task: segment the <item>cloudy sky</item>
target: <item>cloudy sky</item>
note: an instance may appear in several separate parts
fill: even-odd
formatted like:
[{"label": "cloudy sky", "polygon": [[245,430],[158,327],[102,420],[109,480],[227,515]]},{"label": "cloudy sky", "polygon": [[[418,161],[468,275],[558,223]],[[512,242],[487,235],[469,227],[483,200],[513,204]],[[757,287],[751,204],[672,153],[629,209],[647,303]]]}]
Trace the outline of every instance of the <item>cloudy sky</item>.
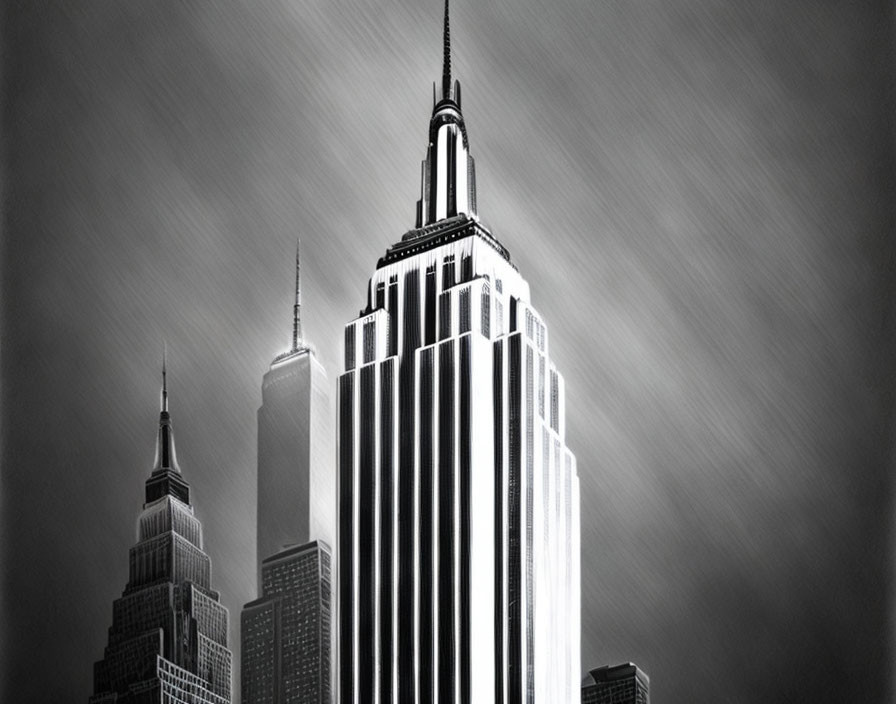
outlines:
[{"label": "cloudy sky", "polygon": [[[885,2],[669,0],[456,1],[452,10],[453,59],[478,172],[480,216],[512,254],[549,326],[553,356],[567,379],[569,444],[577,454],[582,489],[583,669],[632,659],[650,674],[655,702],[883,701],[890,689],[890,514],[894,338],[892,7]],[[343,324],[357,315],[377,258],[412,225],[434,81],[440,77],[441,7],[437,0],[312,0],[264,3],[7,2],[3,31],[2,431],[3,701],[84,702],[92,690],[92,662],[102,657],[113,602],[127,582],[127,558],[153,457],[162,344],[168,343],[171,408],[179,451],[235,638],[240,606],[253,597],[255,415],[266,365],[289,344],[295,237],[303,239],[305,330],[335,380]]]}]

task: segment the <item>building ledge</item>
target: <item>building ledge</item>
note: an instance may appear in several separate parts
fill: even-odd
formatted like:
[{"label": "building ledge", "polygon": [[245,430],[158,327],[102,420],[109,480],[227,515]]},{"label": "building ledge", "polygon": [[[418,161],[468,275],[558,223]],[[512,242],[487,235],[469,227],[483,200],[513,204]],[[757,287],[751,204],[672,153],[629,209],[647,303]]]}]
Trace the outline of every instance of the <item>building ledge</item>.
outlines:
[{"label": "building ledge", "polygon": [[497,252],[516,270],[510,259],[510,253],[491,233],[480,221],[465,214],[460,214],[407,232],[398,243],[389,248],[384,256],[378,261],[377,268],[379,269],[406,258],[469,236],[477,236]]}]

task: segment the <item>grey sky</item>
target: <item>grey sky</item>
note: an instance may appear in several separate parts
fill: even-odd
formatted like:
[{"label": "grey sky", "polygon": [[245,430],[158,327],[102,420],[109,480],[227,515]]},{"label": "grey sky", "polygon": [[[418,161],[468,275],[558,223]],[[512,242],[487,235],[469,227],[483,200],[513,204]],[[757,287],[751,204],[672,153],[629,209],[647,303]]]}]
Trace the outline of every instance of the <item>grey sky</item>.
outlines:
[{"label": "grey sky", "polygon": [[[892,659],[886,619],[891,588],[889,531],[893,371],[893,245],[892,6],[885,2],[667,0],[458,2],[452,5],[453,58],[477,170],[480,215],[512,254],[549,326],[552,354],[567,381],[568,441],[578,458],[583,507],[583,668],[633,659],[649,673],[656,701],[880,701],[887,691]],[[7,3],[4,23],[3,431],[4,701],[86,701],[111,621],[111,605],[127,580],[127,557],[153,457],[161,349],[168,340],[171,409],[180,458],[213,561],[213,581],[231,612],[233,640],[241,604],[253,597],[255,414],[266,364],[289,344],[294,241],[303,238],[304,328],[335,381],[342,325],[357,314],[377,258],[412,225],[434,80],[440,79],[441,4],[394,0],[213,4],[104,2]]]}]

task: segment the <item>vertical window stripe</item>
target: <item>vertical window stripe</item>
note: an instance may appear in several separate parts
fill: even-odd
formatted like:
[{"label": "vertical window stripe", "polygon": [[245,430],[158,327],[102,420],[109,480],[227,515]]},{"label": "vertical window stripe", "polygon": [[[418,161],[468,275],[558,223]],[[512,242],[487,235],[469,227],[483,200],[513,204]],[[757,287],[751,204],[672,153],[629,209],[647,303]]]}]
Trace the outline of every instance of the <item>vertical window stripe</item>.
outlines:
[{"label": "vertical window stripe", "polygon": [[460,513],[460,640],[459,644],[460,668],[460,699],[464,702],[472,702],[470,653],[471,649],[470,599],[471,579],[470,563],[471,555],[471,455],[472,451],[471,402],[472,369],[471,356],[471,341],[470,336],[460,339],[459,398],[459,427]]},{"label": "vertical window stripe", "polygon": [[435,498],[433,488],[433,416],[434,392],[433,348],[420,351],[420,426],[419,430],[420,504],[421,508],[420,527],[420,638],[419,648],[420,668],[420,700],[422,704],[427,704],[433,700],[433,626],[437,612],[434,599],[432,577],[435,567],[433,549],[433,522]]},{"label": "vertical window stripe", "polygon": [[447,206],[447,194],[446,183],[448,176],[447,170],[448,162],[447,146],[448,136],[448,126],[443,126],[439,128],[437,138],[436,158],[435,207],[435,220],[446,218]]},{"label": "vertical window stripe", "polygon": [[392,595],[393,551],[392,519],[396,509],[394,502],[394,464],[393,431],[394,427],[393,360],[389,359],[382,364],[380,378],[380,491],[381,497],[380,512],[381,549],[380,582],[380,638],[379,649],[381,660],[380,680],[381,688],[380,701],[389,702],[393,684],[391,680],[392,670]]},{"label": "vertical window stripe", "polygon": [[400,380],[399,392],[400,436],[400,475],[398,484],[399,498],[399,603],[405,606],[398,613],[399,625],[399,666],[398,677],[400,702],[413,701],[415,685],[414,602],[414,538],[417,528],[414,518],[414,496],[417,489],[413,476],[415,419],[414,414],[415,399],[414,351],[420,344],[419,270],[412,269],[405,273],[403,282],[402,347],[403,352],[399,370]]},{"label": "vertical window stripe", "polygon": [[455,660],[457,655],[454,629],[456,607],[454,587],[455,575],[454,512],[455,497],[454,436],[455,423],[454,400],[454,341],[447,341],[439,347],[439,426],[438,495],[439,510],[438,545],[438,598],[439,640],[438,655],[439,701],[452,701],[454,697]]},{"label": "vertical window stripe", "polygon": [[508,614],[508,660],[507,664],[508,680],[508,701],[518,703],[523,701],[522,621],[521,604],[523,596],[521,590],[522,581],[521,538],[522,525],[521,520],[521,422],[521,339],[519,334],[509,339],[508,372],[508,412],[509,436],[508,459],[509,463],[508,492]]},{"label": "vertical window stripe", "polygon": [[494,443],[495,523],[494,527],[495,555],[494,569],[495,575],[495,634],[496,702],[500,704],[504,703],[504,680],[503,675],[505,667],[504,651],[505,606],[503,589],[505,556],[504,543],[504,499],[506,495],[504,480],[503,452],[504,442],[504,417],[503,400],[505,385],[503,363],[504,339],[494,342],[493,390],[494,394]]},{"label": "vertical window stripe", "polygon": [[353,374],[347,373],[340,378],[339,387],[340,408],[339,413],[339,513],[338,539],[341,558],[339,562],[340,577],[339,582],[341,608],[340,613],[340,641],[343,645],[340,649],[340,679],[341,701],[348,703],[354,702],[353,681],[354,653],[352,648],[354,627],[352,606],[354,602],[353,589],[354,578],[353,571],[353,519],[352,510],[354,494],[353,490],[354,420]]},{"label": "vertical window stripe", "polygon": [[357,655],[359,662],[358,694],[361,702],[369,702],[374,700],[374,688],[376,643],[374,639],[376,606],[374,577],[375,573],[375,517],[374,513],[375,479],[375,445],[376,441],[375,390],[375,366],[367,366],[360,369],[359,428],[359,515],[358,538],[359,572],[359,620],[358,629],[359,651]]}]

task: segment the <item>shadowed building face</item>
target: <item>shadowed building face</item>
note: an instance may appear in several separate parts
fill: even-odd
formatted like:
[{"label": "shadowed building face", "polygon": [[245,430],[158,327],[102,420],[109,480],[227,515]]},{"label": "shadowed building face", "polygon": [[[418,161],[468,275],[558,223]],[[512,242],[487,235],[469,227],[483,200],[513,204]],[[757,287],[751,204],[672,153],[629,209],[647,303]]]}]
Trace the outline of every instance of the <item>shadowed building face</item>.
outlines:
[{"label": "shadowed building face", "polygon": [[627,663],[611,667],[605,666],[594,669],[586,676],[581,695],[581,704],[649,704],[649,677],[632,663]]},{"label": "shadowed building face", "polygon": [[189,486],[182,476],[177,461],[168,401],[165,366],[163,362],[162,404],[154,468],[145,486],[145,503],[138,520],[137,543],[130,550],[129,579],[122,596],[113,603],[113,621],[103,659],[96,663],[94,670],[94,694],[90,699],[91,704],[190,701],[200,704],[230,704],[232,687],[232,654],[229,648],[229,614],[211,585],[211,560],[203,550],[202,529],[191,504]]},{"label": "shadowed building face", "polygon": [[245,605],[241,614],[242,674],[242,702],[256,704],[330,704],[333,700],[331,696],[331,555],[328,547],[318,540],[276,553],[262,562],[260,598]]}]

